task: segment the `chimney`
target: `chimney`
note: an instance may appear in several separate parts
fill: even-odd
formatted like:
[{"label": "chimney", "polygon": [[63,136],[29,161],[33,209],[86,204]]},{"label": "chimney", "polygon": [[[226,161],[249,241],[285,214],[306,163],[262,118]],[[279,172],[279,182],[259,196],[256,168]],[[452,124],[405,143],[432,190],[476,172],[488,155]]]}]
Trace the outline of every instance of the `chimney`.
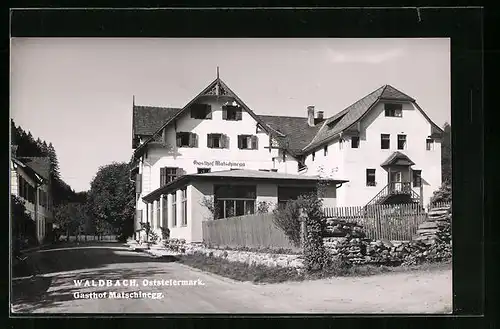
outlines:
[{"label": "chimney", "polygon": [[315,125],[314,118],[315,110],[315,106],[312,105],[307,107],[307,121],[309,126],[313,127]]},{"label": "chimney", "polygon": [[315,125],[322,122],[323,120],[324,122],[324,113],[323,111],[319,111],[317,112],[317,116],[314,120]]}]

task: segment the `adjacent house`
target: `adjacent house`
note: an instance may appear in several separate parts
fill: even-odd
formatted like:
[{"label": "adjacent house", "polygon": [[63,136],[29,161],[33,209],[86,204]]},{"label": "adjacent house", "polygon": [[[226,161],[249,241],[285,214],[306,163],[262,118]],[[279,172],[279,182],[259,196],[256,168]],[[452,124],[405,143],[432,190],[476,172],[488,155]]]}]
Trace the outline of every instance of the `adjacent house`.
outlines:
[{"label": "adjacent house", "polygon": [[52,200],[49,177],[50,162],[48,158],[44,157],[25,157],[19,158],[15,156],[14,150],[10,162],[11,176],[10,189],[12,194],[18,196],[24,200],[26,209],[36,224],[37,237],[39,242],[43,241],[45,237],[52,228],[53,219],[52,210],[53,212]]},{"label": "adjacent house", "polygon": [[[304,117],[257,115],[218,77],[181,109],[133,105],[132,145],[134,166],[130,177],[136,181],[136,229],[140,230],[140,222],[149,222],[153,228],[168,227],[173,237],[184,238],[188,241],[201,241],[201,221],[253,213],[258,203],[262,201],[278,204],[297,197],[304,192],[313,191],[320,180],[328,183],[324,206],[364,206],[368,204],[417,202],[427,204],[432,193],[441,183],[441,166],[440,141],[442,130],[431,121],[414,99],[391,86],[384,85],[343,110],[329,117],[312,106],[307,107]],[[207,198],[213,201],[212,211],[205,205]]]}]

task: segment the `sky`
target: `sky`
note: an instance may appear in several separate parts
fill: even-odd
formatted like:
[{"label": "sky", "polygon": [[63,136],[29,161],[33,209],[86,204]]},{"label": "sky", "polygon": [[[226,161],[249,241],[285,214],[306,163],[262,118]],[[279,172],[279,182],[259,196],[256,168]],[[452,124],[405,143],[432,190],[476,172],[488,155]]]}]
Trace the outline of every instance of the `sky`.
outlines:
[{"label": "sky", "polygon": [[433,121],[440,126],[451,120],[450,42],[448,38],[432,39],[188,39],[28,38],[12,38],[11,43],[11,68],[10,113],[16,124],[43,140],[53,143],[58,157],[61,176],[76,192],[87,190],[99,167],[115,162],[128,162],[132,154],[131,140],[133,96],[137,105],[183,107],[215,78],[218,65],[221,78],[256,114],[306,116],[306,106],[313,105],[328,118],[383,85],[389,84],[414,98]]}]

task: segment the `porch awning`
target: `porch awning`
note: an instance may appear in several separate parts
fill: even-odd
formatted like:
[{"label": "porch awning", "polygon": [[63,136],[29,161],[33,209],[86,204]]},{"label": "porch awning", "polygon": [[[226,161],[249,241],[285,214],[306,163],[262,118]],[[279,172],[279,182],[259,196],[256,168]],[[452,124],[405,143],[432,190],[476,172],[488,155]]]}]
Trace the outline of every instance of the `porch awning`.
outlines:
[{"label": "porch awning", "polygon": [[415,164],[409,157],[402,153],[398,151],[396,151],[388,158],[381,164],[381,167],[392,166],[392,165],[405,166],[411,166]]}]

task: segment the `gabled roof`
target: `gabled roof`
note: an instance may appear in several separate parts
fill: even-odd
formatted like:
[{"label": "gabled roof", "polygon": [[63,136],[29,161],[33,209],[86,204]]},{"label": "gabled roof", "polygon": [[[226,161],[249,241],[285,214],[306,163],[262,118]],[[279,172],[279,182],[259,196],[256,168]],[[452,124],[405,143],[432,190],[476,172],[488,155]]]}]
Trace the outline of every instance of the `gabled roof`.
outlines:
[{"label": "gabled roof", "polygon": [[178,108],[158,107],[149,106],[145,106],[133,105],[133,135],[138,135],[151,136],[166,122],[174,116],[182,109]]},{"label": "gabled roof", "polygon": [[382,167],[393,165],[406,165],[410,166],[415,164],[408,156],[398,151],[397,151],[393,153],[381,164],[381,168]]},{"label": "gabled roof", "polygon": [[438,126],[434,124],[421,108],[416,103],[414,99],[389,85],[384,85],[364,97],[337,114],[329,118],[321,128],[316,136],[312,140],[303,150],[303,152],[309,151],[319,146],[323,143],[333,138],[356,123],[361,119],[381,100],[389,100],[413,102],[417,108],[434,127],[442,131]]},{"label": "gabled roof", "polygon": [[259,115],[258,117],[269,127],[285,135],[282,141],[287,146],[286,148],[293,153],[298,153],[306,146],[307,146],[317,133],[321,127],[322,123],[318,123],[317,125],[312,127],[308,125],[308,121],[306,117],[275,116],[269,115]]},{"label": "gabled roof", "polygon": [[204,95],[217,95],[213,92],[216,90],[221,92],[220,96],[230,96],[248,113],[261,125],[264,130],[270,134],[276,134],[280,135],[280,134],[270,129],[259,118],[238,96],[218,77],[213,81],[195,97],[187,104],[181,109],[177,111],[174,115],[167,120],[153,133],[151,137],[138,147],[134,152],[134,157],[140,155],[146,146],[148,144],[155,139],[156,135],[159,135],[165,127],[166,127],[182,114],[199,98]]},{"label": "gabled roof", "polygon": [[49,179],[50,170],[51,162],[50,164],[50,159],[47,157],[19,157],[18,159],[44,179],[47,180]]}]

